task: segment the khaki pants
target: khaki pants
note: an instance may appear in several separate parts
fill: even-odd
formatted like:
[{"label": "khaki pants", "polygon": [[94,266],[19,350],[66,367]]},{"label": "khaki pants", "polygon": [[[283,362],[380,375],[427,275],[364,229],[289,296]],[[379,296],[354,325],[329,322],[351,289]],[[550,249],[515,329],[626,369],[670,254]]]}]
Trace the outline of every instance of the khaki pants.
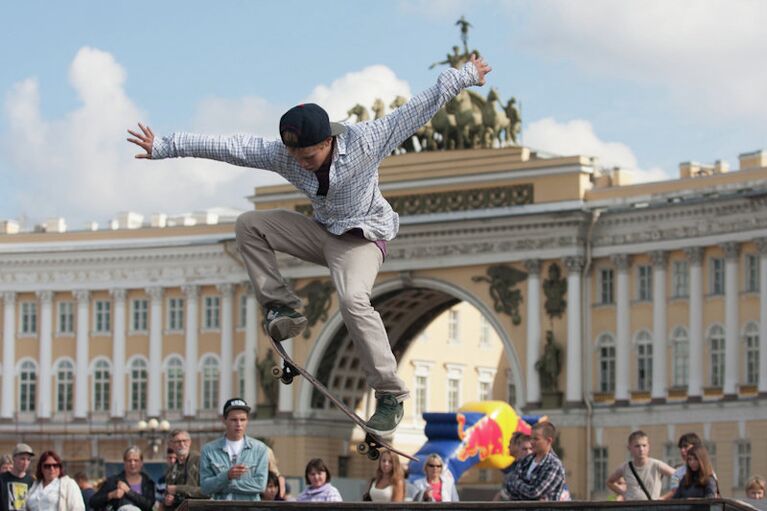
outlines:
[{"label": "khaki pants", "polygon": [[301,214],[286,210],[248,211],[238,217],[236,224],[236,239],[260,305],[272,303],[283,304],[300,311],[303,302],[286,286],[278,268],[274,251],[284,252],[303,260],[328,267],[338,295],[340,312],[353,341],[369,386],[374,389],[377,398],[384,394],[393,394],[401,401],[408,397],[409,393],[404,383],[396,374],[397,366],[381,317],[370,303],[371,290],[383,260],[382,252],[374,243],[351,234],[333,235],[315,221]]}]

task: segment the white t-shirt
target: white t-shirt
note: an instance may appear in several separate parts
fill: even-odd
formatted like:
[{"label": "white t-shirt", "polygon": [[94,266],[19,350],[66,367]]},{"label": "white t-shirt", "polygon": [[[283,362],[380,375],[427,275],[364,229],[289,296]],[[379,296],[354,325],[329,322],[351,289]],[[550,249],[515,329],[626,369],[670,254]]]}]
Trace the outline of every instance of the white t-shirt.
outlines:
[{"label": "white t-shirt", "polygon": [[244,446],[244,438],[236,441],[226,439],[226,451],[228,452],[232,465],[236,464],[240,454]]}]

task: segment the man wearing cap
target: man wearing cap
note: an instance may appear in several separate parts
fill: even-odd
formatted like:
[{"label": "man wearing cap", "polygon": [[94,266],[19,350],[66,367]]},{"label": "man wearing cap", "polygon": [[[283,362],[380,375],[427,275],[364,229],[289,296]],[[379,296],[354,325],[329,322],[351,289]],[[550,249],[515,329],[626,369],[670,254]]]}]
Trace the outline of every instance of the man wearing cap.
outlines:
[{"label": "man wearing cap", "polygon": [[223,408],[223,420],[225,427],[225,436],[204,445],[200,457],[200,490],[214,500],[258,501],[266,486],[268,471],[268,454],[266,445],[262,442],[246,435],[250,407],[241,397],[227,400]]},{"label": "man wearing cap", "polygon": [[4,511],[9,510],[20,510],[25,509],[27,495],[34,481],[32,474],[28,472],[34,453],[31,447],[24,443],[18,443],[13,451],[13,466],[10,471],[0,475],[0,510]]},{"label": "man wearing cap", "polygon": [[370,303],[371,289],[386,255],[387,245],[398,233],[399,217],[382,195],[378,183],[378,169],[380,162],[435,115],[439,109],[466,87],[485,84],[485,75],[492,70],[481,58],[474,55],[461,69],[447,69],[441,73],[436,84],[381,119],[346,126],[330,122],[327,113],[316,104],[302,104],[288,110],[279,121],[280,142],[248,135],[218,136],[178,133],[156,139],[150,128],[139,124],[140,131],[128,130],[132,137],[127,139],[145,150],[136,158],[157,159],[177,157],[197,157],[224,161],[232,164],[275,171],[311,199],[313,218],[288,210],[249,211],[239,217],[236,224],[236,239],[259,302],[264,305],[266,330],[278,342],[297,335],[306,327],[307,319],[298,311],[303,303],[287,286],[278,269],[275,251],[284,252],[303,260],[328,267],[339,298],[339,309],[353,340],[369,386],[374,389],[377,401],[375,412],[368,422],[368,427],[382,435],[392,435],[403,415],[402,401],[410,395],[406,385],[397,375],[397,366],[382,320]]}]

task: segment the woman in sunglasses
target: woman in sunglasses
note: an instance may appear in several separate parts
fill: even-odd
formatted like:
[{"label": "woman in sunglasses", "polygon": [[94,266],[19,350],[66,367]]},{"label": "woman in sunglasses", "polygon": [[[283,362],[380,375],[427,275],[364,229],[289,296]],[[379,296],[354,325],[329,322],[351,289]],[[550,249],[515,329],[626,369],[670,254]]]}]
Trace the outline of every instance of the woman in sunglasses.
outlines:
[{"label": "woman in sunglasses", "polygon": [[124,470],[118,474],[110,477],[103,483],[97,492],[90,500],[90,506],[97,510],[109,509],[129,511],[151,511],[154,505],[155,497],[155,483],[143,470],[143,454],[140,448],[136,446],[131,446],[123,453]]},{"label": "woman in sunglasses", "polygon": [[428,456],[424,465],[424,469],[425,477],[417,480],[414,484],[418,488],[418,492],[413,501],[419,501],[448,502],[459,501],[459,497],[455,486],[455,482],[451,472],[445,466],[443,459],[438,454],[434,453]]},{"label": "woman in sunglasses", "polygon": [[31,488],[27,498],[26,507],[27,511],[85,511],[85,507],[80,489],[76,482],[65,474],[60,456],[53,451],[45,451],[40,456],[36,471],[36,481]]}]

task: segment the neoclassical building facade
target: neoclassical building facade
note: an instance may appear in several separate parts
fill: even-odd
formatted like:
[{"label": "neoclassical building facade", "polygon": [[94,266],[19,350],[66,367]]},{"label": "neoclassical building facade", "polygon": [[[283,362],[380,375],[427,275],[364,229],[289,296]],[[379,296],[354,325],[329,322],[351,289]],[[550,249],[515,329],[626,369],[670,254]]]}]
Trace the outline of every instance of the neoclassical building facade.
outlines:
[{"label": "neoclassical building facade", "polygon": [[[398,155],[388,159],[381,168],[381,189],[401,216],[401,227],[373,290],[372,301],[384,320],[401,373],[413,391],[395,442],[414,451],[424,442],[421,412],[453,410],[461,401],[492,398],[507,401],[521,411],[549,416],[558,426],[571,488],[581,498],[605,496],[604,479],[624,458],[627,433],[640,427],[650,434],[653,456],[677,463],[676,437],[688,431],[698,432],[713,452],[723,494],[737,496],[750,473],[767,471],[767,412],[767,208],[767,152],[743,153],[736,171],[721,164],[681,163],[678,180],[628,185],[625,170],[600,171],[596,162],[584,156],[544,157],[522,147]],[[152,435],[135,429],[138,420],[154,417],[191,430],[199,443],[220,434],[218,411],[224,400],[239,394],[255,406],[250,433],[269,439],[286,474],[301,475],[307,458],[319,456],[329,459],[335,472],[365,479],[372,470],[365,458],[352,454],[358,433],[304,382],[281,386],[266,376],[272,364],[257,305],[235,246],[232,222],[216,223],[203,217],[193,225],[162,226],[162,222],[115,221],[109,230],[66,232],[56,221],[35,232],[16,232],[13,222],[0,223],[0,281],[2,352],[0,371],[0,448],[8,450],[20,437],[37,447],[54,446],[70,459],[115,461],[129,442],[147,442]],[[341,321],[326,269],[280,256],[284,274],[307,304],[308,334],[285,342],[293,356],[364,416],[372,406],[349,335]],[[280,207],[310,214],[308,202],[287,185],[260,188],[250,199],[257,209]],[[499,474],[471,470],[460,482],[466,486],[498,483]],[[559,347],[559,359],[541,380],[537,362],[556,352],[546,339]]]}]

